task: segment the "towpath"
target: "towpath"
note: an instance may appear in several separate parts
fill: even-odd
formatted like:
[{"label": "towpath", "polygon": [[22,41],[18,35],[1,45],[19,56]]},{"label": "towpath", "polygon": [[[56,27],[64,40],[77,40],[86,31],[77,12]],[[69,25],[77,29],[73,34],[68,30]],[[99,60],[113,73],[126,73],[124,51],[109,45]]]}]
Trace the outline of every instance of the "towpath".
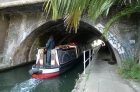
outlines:
[{"label": "towpath", "polygon": [[108,58],[109,60],[109,56],[107,56],[107,54],[102,52],[102,53],[96,55],[94,60],[92,61],[90,66],[88,66],[86,70],[86,75],[82,74],[77,82],[74,89],[73,88],[72,92],[140,92],[140,83],[135,83],[130,80],[127,80],[122,78],[118,75],[116,71],[117,67],[117,65],[112,65],[108,64],[108,62],[103,59]]}]

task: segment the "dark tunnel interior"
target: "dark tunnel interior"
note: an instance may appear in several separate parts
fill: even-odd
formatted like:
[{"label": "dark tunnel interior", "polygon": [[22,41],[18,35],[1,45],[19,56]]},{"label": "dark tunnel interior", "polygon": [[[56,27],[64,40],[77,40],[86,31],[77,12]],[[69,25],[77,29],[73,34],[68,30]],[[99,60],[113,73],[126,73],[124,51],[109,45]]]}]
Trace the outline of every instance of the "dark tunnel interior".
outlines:
[{"label": "dark tunnel interior", "polygon": [[40,46],[45,46],[50,35],[53,35],[54,39],[56,43],[56,45],[60,45],[67,44],[71,42],[74,42],[78,44],[87,44],[92,42],[100,37],[101,35],[96,29],[86,23],[85,23],[81,21],[80,20],[80,25],[78,30],[76,34],[73,30],[71,32],[67,31],[66,30],[65,28],[62,20],[58,20],[57,23],[57,25],[53,26],[50,28],[49,29],[45,28],[44,29],[44,33],[42,33],[39,37]]}]

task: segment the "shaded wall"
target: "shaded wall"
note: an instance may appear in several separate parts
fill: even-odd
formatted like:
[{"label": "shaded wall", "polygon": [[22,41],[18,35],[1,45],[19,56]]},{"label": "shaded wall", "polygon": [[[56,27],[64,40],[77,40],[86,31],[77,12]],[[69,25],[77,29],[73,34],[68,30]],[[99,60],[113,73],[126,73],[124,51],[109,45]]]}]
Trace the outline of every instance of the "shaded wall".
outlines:
[{"label": "shaded wall", "polygon": [[1,14],[0,17],[0,62],[2,62],[3,58],[3,54],[4,46],[6,42],[8,32],[9,22],[10,21],[8,16],[7,16],[3,14]]}]

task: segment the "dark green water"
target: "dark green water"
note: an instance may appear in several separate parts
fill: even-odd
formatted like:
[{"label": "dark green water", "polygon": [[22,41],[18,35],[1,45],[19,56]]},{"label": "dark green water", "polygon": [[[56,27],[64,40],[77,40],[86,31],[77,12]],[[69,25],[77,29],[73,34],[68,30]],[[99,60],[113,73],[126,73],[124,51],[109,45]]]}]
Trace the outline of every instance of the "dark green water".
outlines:
[{"label": "dark green water", "polygon": [[71,69],[68,71],[56,77],[49,79],[37,79],[31,78],[31,77],[28,72],[29,70],[30,68],[31,70],[31,65],[27,65],[22,67],[17,68],[3,72],[0,72],[0,92],[71,92],[75,85],[75,80],[79,77],[77,76],[83,72],[83,63],[81,62],[79,63]]}]

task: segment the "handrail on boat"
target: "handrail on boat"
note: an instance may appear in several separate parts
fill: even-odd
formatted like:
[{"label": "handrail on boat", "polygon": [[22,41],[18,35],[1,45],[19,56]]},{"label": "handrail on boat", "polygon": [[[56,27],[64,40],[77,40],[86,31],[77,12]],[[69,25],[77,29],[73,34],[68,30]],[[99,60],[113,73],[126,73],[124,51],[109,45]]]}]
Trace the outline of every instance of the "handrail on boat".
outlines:
[{"label": "handrail on boat", "polygon": [[[97,46],[93,48],[83,51],[84,56],[83,54],[84,58],[84,75],[86,71],[86,62],[89,61],[89,66],[90,64],[90,63],[93,59],[94,54],[96,54],[100,48],[102,46],[100,45],[98,46]],[[85,53],[88,52],[89,52],[89,55],[87,59],[86,58]]]}]

